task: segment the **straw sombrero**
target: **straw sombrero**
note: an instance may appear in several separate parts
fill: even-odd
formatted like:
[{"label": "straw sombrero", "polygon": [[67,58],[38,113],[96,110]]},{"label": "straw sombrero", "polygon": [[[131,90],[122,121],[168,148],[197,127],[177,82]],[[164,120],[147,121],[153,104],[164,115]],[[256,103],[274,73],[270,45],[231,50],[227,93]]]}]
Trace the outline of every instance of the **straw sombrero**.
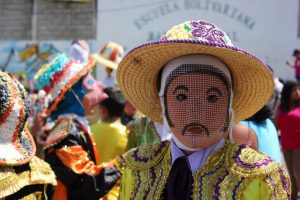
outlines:
[{"label": "straw sombrero", "polygon": [[32,137],[30,133],[25,126],[28,117],[29,109],[29,103],[27,98],[27,94],[24,88],[17,80],[6,73],[0,70],[0,138],[0,165],[5,166],[12,166],[21,165],[29,162],[35,154],[36,148]]},{"label": "straw sombrero", "polygon": [[233,108],[235,112],[235,122],[245,119],[257,112],[266,102],[270,97],[274,88],[273,76],[269,68],[263,62],[253,55],[244,50],[234,47],[226,33],[213,24],[203,21],[187,21],[170,29],[161,40],[147,43],[137,47],[132,50],[124,57],[119,65],[117,73],[117,79],[120,87],[124,95],[134,106],[152,119],[157,122],[162,123],[161,112],[161,108],[159,98],[158,78],[160,71],[166,63],[180,56],[189,54],[202,53],[212,55],[216,57],[225,63],[231,72],[233,83],[233,91],[234,95],[233,102]]},{"label": "straw sombrero", "polygon": [[87,63],[81,63],[77,61],[67,58],[65,54],[58,54],[53,60],[46,64],[41,67],[35,76],[35,85],[36,89],[42,90],[43,89],[46,93],[45,99],[47,106],[46,115],[50,115],[56,108],[59,102],[63,99],[65,94],[78,80],[89,72],[95,65],[95,61],[94,57],[90,57]]},{"label": "straw sombrero", "polygon": [[100,52],[100,54],[94,54],[93,56],[95,57],[97,64],[99,64],[105,67],[112,68],[110,69],[117,70],[118,65],[123,57],[124,55],[124,48],[120,45],[114,42],[109,42],[103,46]]}]

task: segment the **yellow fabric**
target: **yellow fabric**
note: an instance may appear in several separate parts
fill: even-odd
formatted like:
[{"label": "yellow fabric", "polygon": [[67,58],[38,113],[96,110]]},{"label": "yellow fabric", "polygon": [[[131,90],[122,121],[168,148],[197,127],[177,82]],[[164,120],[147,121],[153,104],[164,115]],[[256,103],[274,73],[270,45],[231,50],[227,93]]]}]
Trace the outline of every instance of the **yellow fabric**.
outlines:
[{"label": "yellow fabric", "polygon": [[[37,157],[34,156],[30,161],[29,164],[30,170],[26,170],[18,174],[12,166],[1,166],[0,169],[0,199],[2,199],[7,196],[11,195],[17,192],[26,186],[40,184],[46,185],[50,185],[50,184],[55,186],[57,184],[55,175],[48,163],[45,162]],[[42,192],[44,191],[39,191]]]},{"label": "yellow fabric", "polygon": [[[268,200],[270,199],[270,195],[269,190],[267,185],[263,180],[262,178],[256,178],[258,179],[253,179],[246,189],[242,192],[243,199],[246,200],[252,200],[256,199],[263,200]],[[124,200],[131,199],[131,195],[130,191],[133,191],[133,187],[135,184],[134,180],[131,175],[134,171],[127,167],[124,172],[122,176],[122,179],[120,191],[120,200]],[[232,193],[228,191],[226,198],[227,199],[232,199]]]},{"label": "yellow fabric", "polygon": [[263,200],[268,200],[270,199],[270,195],[268,187],[265,181],[261,178],[258,178],[251,181],[251,182],[245,190],[244,192],[243,190],[243,199],[248,200],[256,199]]},{"label": "yellow fabric", "polygon": [[123,200],[131,199],[130,196],[131,191],[133,191],[134,182],[132,176],[131,178],[132,170],[132,169],[128,167],[126,167],[122,175],[120,191],[119,196],[120,198],[118,199]]},{"label": "yellow fabric", "polygon": [[[290,195],[290,183],[289,178],[285,170],[276,163],[261,153],[249,148],[232,144],[227,142],[222,148],[210,154],[205,165],[201,168],[197,169],[193,176],[195,181],[193,185],[193,200],[204,199],[212,199],[217,196],[221,199],[241,199],[246,200],[259,199],[263,200],[270,199],[287,199]],[[123,155],[125,162],[125,168],[122,176],[120,192],[120,200],[134,199],[157,200],[161,198],[165,184],[166,184],[171,167],[171,155],[169,142],[163,142],[156,145],[151,145],[134,149]]]},{"label": "yellow fabric", "polygon": [[100,123],[92,125],[91,128],[98,153],[99,157],[98,164],[109,161],[115,158],[116,156],[121,155],[124,153],[127,146],[127,140],[126,127],[122,125],[119,121],[117,121],[113,123]]}]

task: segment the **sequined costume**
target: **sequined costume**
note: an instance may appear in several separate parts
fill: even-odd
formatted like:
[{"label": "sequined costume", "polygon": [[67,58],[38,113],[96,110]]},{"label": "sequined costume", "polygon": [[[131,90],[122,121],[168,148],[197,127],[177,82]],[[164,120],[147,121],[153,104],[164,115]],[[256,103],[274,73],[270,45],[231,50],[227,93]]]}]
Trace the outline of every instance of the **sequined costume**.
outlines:
[{"label": "sequined costume", "polygon": [[[290,191],[290,185],[286,171],[268,157],[262,154],[244,146],[240,146],[227,142],[222,148],[210,155],[204,167],[199,169],[193,174],[194,180],[192,199],[196,200],[203,199],[289,199]],[[126,167],[122,177],[122,182],[120,195],[120,199],[163,199],[164,188],[171,168],[170,142],[166,141],[159,144],[142,147],[134,149],[127,153],[124,157]]]},{"label": "sequined costume", "polygon": [[[103,171],[103,165],[96,165],[97,161],[97,156],[95,146],[95,144],[91,135],[77,116],[70,116],[57,119],[55,127],[51,131],[47,139],[45,146],[46,160],[51,166],[58,178],[59,182],[56,190],[54,194],[54,199],[72,199],[76,198],[89,199],[98,199],[109,191],[102,187],[102,180],[103,174],[99,172]],[[102,192],[94,189],[99,188]]]},{"label": "sequined costume", "polygon": [[[173,27],[159,40],[143,44],[135,48],[124,57],[118,68],[117,79],[124,96],[138,109],[153,121],[163,124],[164,128],[171,133],[172,140],[134,149],[123,156],[125,164],[120,193],[120,200],[135,199],[195,200],[228,199],[290,199],[291,194],[289,177],[284,169],[269,157],[248,147],[234,144],[232,138],[232,131],[234,124],[252,115],[260,109],[270,97],[274,88],[273,78],[270,69],[261,61],[253,55],[244,50],[235,47],[225,32],[211,22],[200,21],[187,21]],[[231,141],[224,141],[228,134]]]},{"label": "sequined costume", "polygon": [[43,89],[46,93],[46,98],[48,102],[46,113],[48,116],[48,121],[53,121],[54,125],[49,131],[48,135],[44,144],[45,154],[45,159],[51,166],[57,177],[58,184],[53,195],[53,200],[80,199],[97,200],[105,195],[111,189],[113,185],[120,176],[118,171],[110,165],[97,165],[97,157],[93,139],[90,130],[88,122],[85,116],[92,113],[93,109],[105,96],[102,91],[103,87],[101,83],[95,80],[89,72],[94,65],[93,57],[86,63],[80,63],[68,58],[64,55],[60,54],[49,63],[44,65],[38,72],[35,78],[39,89]]},{"label": "sequined costume", "polygon": [[18,166],[0,166],[0,199],[21,199],[25,200],[42,199],[47,199],[46,195],[47,185],[49,184],[56,185],[56,178],[53,172],[48,164],[39,158],[34,156],[29,163]]},{"label": "sequined costume", "polygon": [[4,72],[0,71],[0,199],[47,199],[46,192],[48,185],[56,185],[56,179],[54,174],[50,167],[47,163],[35,156],[36,148],[34,141],[31,134],[26,127],[26,122],[28,118],[29,108],[29,103],[26,91],[22,85],[14,78]]}]

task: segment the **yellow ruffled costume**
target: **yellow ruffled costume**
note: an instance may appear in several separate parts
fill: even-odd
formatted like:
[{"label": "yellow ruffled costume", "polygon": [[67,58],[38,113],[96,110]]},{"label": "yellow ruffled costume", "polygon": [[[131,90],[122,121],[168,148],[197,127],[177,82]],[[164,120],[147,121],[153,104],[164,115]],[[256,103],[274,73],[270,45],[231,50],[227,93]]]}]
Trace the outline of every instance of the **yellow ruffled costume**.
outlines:
[{"label": "yellow ruffled costume", "polygon": [[[262,200],[273,199],[289,199],[290,195],[290,182],[287,174],[285,170],[281,168],[278,164],[263,154],[254,150],[244,146],[240,146],[227,142],[222,148],[210,154],[204,167],[199,169],[193,174],[194,180],[192,199],[196,200],[203,199],[211,200],[212,199],[244,199],[249,200],[258,199]],[[166,141],[159,144],[136,148],[124,155],[125,167],[121,183],[120,200],[137,199],[146,199],[157,200],[162,199],[162,195],[171,167],[171,159],[170,142]]]},{"label": "yellow ruffled costume", "polygon": [[[12,166],[0,166],[0,199],[4,199],[8,196],[14,194],[18,192],[22,192],[22,188],[35,185],[45,185],[44,193],[46,190],[46,186],[49,184],[56,185],[56,178],[54,173],[51,169],[48,163],[45,162],[37,157],[33,157],[29,163],[29,169],[24,171],[20,173],[16,172],[15,168]],[[43,195],[41,191],[37,191],[26,196],[22,198],[23,200],[32,199],[42,199]]]}]

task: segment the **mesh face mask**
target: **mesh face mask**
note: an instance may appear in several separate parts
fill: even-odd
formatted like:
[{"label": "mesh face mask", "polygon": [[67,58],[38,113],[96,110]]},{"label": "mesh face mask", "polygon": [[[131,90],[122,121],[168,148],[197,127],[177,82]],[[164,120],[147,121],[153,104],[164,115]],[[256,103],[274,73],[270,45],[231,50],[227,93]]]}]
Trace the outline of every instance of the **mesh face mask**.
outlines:
[{"label": "mesh face mask", "polygon": [[228,131],[228,127],[232,127],[233,111],[231,108],[232,90],[230,73],[226,66],[215,57],[203,54],[196,54],[179,57],[175,59],[167,64],[163,70],[161,82],[160,99],[163,110],[164,125],[169,129],[172,134],[172,138],[178,147],[186,150],[193,151],[209,147],[220,141]]}]

